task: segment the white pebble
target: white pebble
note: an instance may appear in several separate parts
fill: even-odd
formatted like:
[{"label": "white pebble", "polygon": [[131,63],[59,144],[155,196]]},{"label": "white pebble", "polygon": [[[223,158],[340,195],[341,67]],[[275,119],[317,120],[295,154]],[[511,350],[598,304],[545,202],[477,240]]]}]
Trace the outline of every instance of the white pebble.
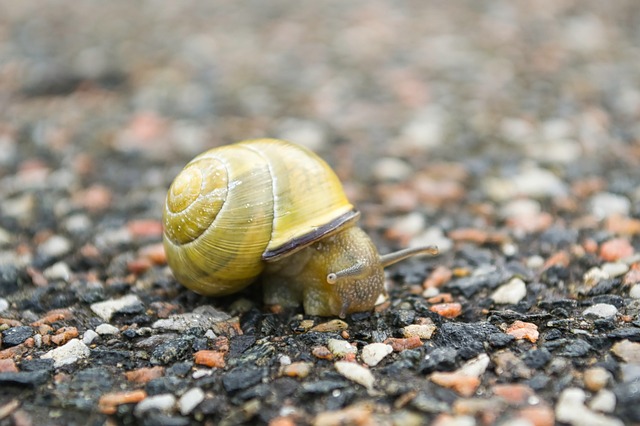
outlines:
[{"label": "white pebble", "polygon": [[603,318],[610,318],[615,316],[618,312],[617,308],[613,305],[604,303],[599,303],[591,306],[584,310],[582,314],[586,317],[589,316]]},{"label": "white pebble", "polygon": [[429,324],[414,324],[403,327],[402,331],[405,338],[409,338],[414,336],[418,336],[422,340],[430,339],[433,333],[436,329],[436,325],[432,322]]},{"label": "white pebble", "polygon": [[602,271],[607,274],[612,278],[615,278],[623,275],[629,271],[629,266],[622,262],[612,262],[610,263],[606,263],[601,266]]},{"label": "white pebble", "polygon": [[66,254],[71,250],[72,246],[70,241],[64,237],[57,235],[53,235],[39,246],[38,251],[41,254],[50,257],[60,257]]},{"label": "white pebble", "polygon": [[292,363],[291,358],[287,355],[281,354],[278,358],[278,360],[281,366],[286,366],[291,364]]},{"label": "white pebble", "polygon": [[106,301],[95,303],[90,306],[91,310],[97,315],[104,321],[109,321],[114,313],[124,308],[135,305],[141,303],[141,302],[137,295],[130,294],[118,299],[111,299]]},{"label": "white pebble", "polygon": [[607,192],[601,192],[592,197],[589,203],[589,207],[592,214],[598,218],[601,219],[614,215],[628,216],[631,208],[631,201],[625,196]]},{"label": "white pebble", "polygon": [[350,380],[363,386],[369,390],[371,390],[375,381],[374,377],[370,370],[354,362],[342,361],[338,361],[334,364],[336,369],[341,375]]},{"label": "white pebble", "polygon": [[335,339],[329,339],[328,344],[328,349],[336,356],[343,357],[348,354],[353,353],[353,354],[357,353],[357,349],[348,342],[343,340]]},{"label": "white pebble", "polygon": [[4,298],[0,298],[0,313],[1,313],[9,309],[10,305],[8,301]]},{"label": "white pebble", "polygon": [[531,269],[538,269],[544,266],[544,262],[545,262],[543,257],[538,255],[533,255],[527,259],[526,266]]},{"label": "white pebble", "polygon": [[402,181],[407,179],[413,172],[412,168],[409,164],[402,160],[394,157],[385,157],[377,161],[373,166],[373,174],[376,179],[383,182],[390,181]]},{"label": "white pebble", "polygon": [[507,283],[502,285],[496,289],[490,297],[496,304],[516,304],[522,300],[526,295],[526,286],[523,280],[519,278],[513,278]]},{"label": "white pebble", "polygon": [[180,411],[182,415],[188,415],[205,399],[205,394],[203,390],[197,387],[196,387],[189,390],[183,394],[180,398],[178,402],[178,406]]},{"label": "white pebble", "polygon": [[450,251],[453,246],[453,241],[445,236],[441,228],[435,227],[431,227],[418,234],[410,240],[409,247],[414,247],[431,245],[435,245],[441,254]]},{"label": "white pebble", "polygon": [[89,345],[100,335],[93,330],[87,330],[83,335],[82,341],[85,345]]},{"label": "white pebble", "polygon": [[43,275],[49,280],[62,280],[68,282],[71,275],[71,271],[68,265],[64,262],[58,262],[53,265],[47,268],[43,271]]},{"label": "white pebble", "polygon": [[59,367],[65,365],[74,363],[78,360],[88,357],[90,354],[90,350],[83,342],[78,339],[72,339],[64,345],[54,349],[41,356],[41,358],[54,360],[54,367]]},{"label": "white pebble", "polygon": [[363,362],[372,367],[375,366],[385,358],[385,357],[393,352],[392,346],[387,344],[381,343],[374,343],[363,346],[361,356]]},{"label": "white pebble", "polygon": [[636,284],[632,286],[629,291],[629,297],[636,299],[640,299],[640,284]]},{"label": "white pebble", "polygon": [[600,414],[593,411],[584,405],[586,394],[582,389],[576,388],[567,388],[561,393],[555,408],[556,417],[556,421],[567,423],[575,426],[586,425],[609,426],[623,426],[623,422],[618,419]]},{"label": "white pebble", "polygon": [[490,361],[489,356],[485,353],[483,353],[478,356],[470,360],[457,370],[455,371],[458,373],[468,377],[479,377],[483,375],[489,365]]},{"label": "white pebble", "polygon": [[110,324],[103,323],[103,324],[98,325],[95,329],[96,332],[100,335],[114,335],[119,333],[119,329],[116,327]]},{"label": "white pebble", "polygon": [[585,285],[592,287],[596,285],[601,281],[610,278],[609,274],[604,271],[598,267],[591,267],[588,271],[584,273],[583,278]]},{"label": "white pebble", "polygon": [[216,336],[212,329],[208,329],[204,336],[206,337],[206,338],[211,340],[216,338]]},{"label": "white pebble", "polygon": [[158,395],[150,396],[146,398],[137,404],[134,410],[134,415],[139,416],[145,413],[150,410],[154,409],[162,411],[168,411],[172,410],[176,403],[176,399],[174,395],[170,394],[160,394]]},{"label": "white pebble", "polygon": [[588,406],[593,410],[606,413],[612,413],[616,406],[616,398],[615,394],[611,391],[607,389],[602,389],[589,401]]}]

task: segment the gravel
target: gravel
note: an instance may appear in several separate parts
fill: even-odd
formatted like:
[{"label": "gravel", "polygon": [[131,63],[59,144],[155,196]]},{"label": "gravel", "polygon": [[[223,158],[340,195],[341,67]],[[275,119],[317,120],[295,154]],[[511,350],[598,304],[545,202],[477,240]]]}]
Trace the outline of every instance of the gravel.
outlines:
[{"label": "gravel", "polygon": [[[319,425],[346,424],[582,424],[615,425],[640,423],[640,202],[640,119],[638,3],[570,0],[563,2],[464,1],[416,5],[377,1],[348,3],[326,0],[293,7],[281,0],[251,5],[141,2],[135,9],[122,0],[90,5],[63,0],[55,5],[16,1],[2,8],[0,47],[0,373],[0,424]],[[302,308],[264,305],[259,286],[220,298],[202,297],[178,285],[167,265],[162,242],[162,210],[171,180],[192,157],[211,147],[253,137],[282,137],[313,149],[335,169],[351,202],[361,211],[360,224],[383,253],[418,244],[437,244],[440,256],[412,258],[386,270],[387,293],[373,312],[357,313],[342,319],[307,316]]]}]

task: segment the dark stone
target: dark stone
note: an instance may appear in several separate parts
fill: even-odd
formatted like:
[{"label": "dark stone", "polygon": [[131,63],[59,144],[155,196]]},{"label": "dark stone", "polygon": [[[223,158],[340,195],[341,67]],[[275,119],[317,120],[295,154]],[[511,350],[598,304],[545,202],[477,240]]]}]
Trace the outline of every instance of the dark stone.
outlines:
[{"label": "dark stone", "polygon": [[20,371],[38,371],[42,370],[50,372],[54,370],[54,359],[46,359],[36,358],[31,360],[23,359],[20,363]]},{"label": "dark stone", "polygon": [[135,361],[131,352],[127,351],[111,349],[91,349],[90,358],[93,363],[99,365],[105,365],[110,366],[120,364],[127,369],[134,367]]},{"label": "dark stone", "polygon": [[7,347],[16,346],[22,343],[26,340],[33,335],[33,329],[28,326],[16,326],[3,331],[2,334],[2,344]]},{"label": "dark stone", "polygon": [[570,309],[576,308],[578,305],[577,301],[573,299],[560,299],[556,300],[549,301],[545,300],[541,301],[538,304],[539,307],[546,310],[552,310],[557,308]]},{"label": "dark stone", "polygon": [[616,385],[613,390],[617,398],[616,413],[626,424],[640,422],[640,379],[635,379],[633,381]]},{"label": "dark stone", "polygon": [[235,336],[230,339],[230,344],[229,357],[234,357],[242,353],[250,347],[255,344],[256,340],[256,336],[252,335],[238,335],[240,336]]},{"label": "dark stone", "polygon": [[439,347],[452,347],[458,351],[458,355],[464,359],[471,359],[484,351],[484,342],[486,342],[491,334],[500,333],[498,328],[487,322],[466,323],[446,322],[441,325],[434,338],[432,338],[432,342]]},{"label": "dark stone", "polygon": [[164,343],[158,346],[152,353],[151,362],[155,364],[163,364],[165,365],[186,359],[192,353],[191,343],[194,338],[190,336],[184,336]]},{"label": "dark stone", "polygon": [[511,335],[504,333],[493,333],[489,335],[488,340],[490,345],[495,348],[502,348],[508,346],[511,342],[515,341],[515,337]]},{"label": "dark stone", "polygon": [[251,366],[243,367],[245,366],[235,368],[222,376],[222,382],[224,387],[227,392],[234,392],[238,390],[246,389],[260,382],[267,374],[267,369]]},{"label": "dark stone", "polygon": [[392,324],[396,327],[403,327],[408,325],[413,324],[414,320],[415,320],[416,312],[413,310],[400,309],[392,311],[390,315],[392,319]]},{"label": "dark stone", "polygon": [[636,342],[640,341],[640,328],[622,328],[611,332],[607,334],[607,337],[614,339],[627,339]]},{"label": "dark stone", "polygon": [[419,369],[420,373],[427,374],[436,371],[451,371],[455,369],[456,363],[457,351],[450,347],[444,347],[442,348],[437,348],[426,354],[420,364]]},{"label": "dark stone", "polygon": [[195,338],[191,345],[194,352],[196,352],[200,350],[205,350],[209,348],[209,341],[207,338],[203,337],[198,337],[196,338]]},{"label": "dark stone", "polygon": [[93,393],[97,394],[108,391],[113,385],[115,375],[113,373],[109,368],[101,367],[94,367],[79,371],[74,376],[70,383],[70,389],[89,394]]},{"label": "dark stone", "polygon": [[162,413],[154,412],[145,413],[141,423],[145,426],[186,426],[190,424],[191,420],[187,417],[175,417],[167,415]]},{"label": "dark stone", "polygon": [[563,351],[557,354],[561,356],[572,357],[581,357],[585,355],[594,348],[587,342],[583,340],[579,339],[575,339],[565,346]]},{"label": "dark stone", "polygon": [[[625,307],[626,303],[624,298],[620,296],[613,294],[602,294],[604,295],[594,296],[589,300],[589,304],[594,304],[603,303],[610,304],[614,306],[619,309]],[[622,280],[617,280],[620,281]]]},{"label": "dark stone", "polygon": [[145,389],[148,395],[157,395],[167,393],[175,394],[189,386],[189,382],[186,381],[175,376],[166,376],[151,380],[145,385]]},{"label": "dark stone", "polygon": [[329,339],[339,339],[342,337],[337,333],[323,333],[312,331],[297,336],[300,341],[309,346],[313,346],[326,345]]},{"label": "dark stone", "polygon": [[131,328],[128,329],[122,332],[122,335],[127,338],[130,339],[132,339],[138,337],[138,334],[136,330]]},{"label": "dark stone", "polygon": [[524,363],[529,367],[533,369],[539,369],[543,367],[551,360],[552,354],[545,347],[540,349],[532,349],[526,352],[522,358]]},{"label": "dark stone", "polygon": [[24,275],[18,268],[13,265],[9,264],[0,264],[0,294],[4,296],[8,296],[16,292],[21,287],[24,282],[27,282],[27,279]]},{"label": "dark stone", "polygon": [[530,379],[524,382],[529,386],[536,391],[540,391],[545,389],[548,385],[552,378],[544,374],[537,374]]},{"label": "dark stone", "polygon": [[341,389],[350,385],[344,381],[332,380],[326,379],[328,380],[321,380],[313,382],[304,382],[302,385],[302,389],[305,393],[324,394],[336,389]]},{"label": "dark stone", "polygon": [[493,289],[506,282],[513,277],[513,273],[504,269],[500,269],[495,271],[490,272],[476,276],[467,277],[455,280],[452,281],[445,286],[446,289],[458,291],[468,298],[472,296],[483,288]]},{"label": "dark stone", "polygon": [[13,385],[17,386],[34,387],[41,385],[47,382],[50,377],[50,373],[45,370],[37,370],[39,371],[25,372],[0,372],[0,387]]},{"label": "dark stone", "polygon": [[562,338],[562,333],[559,329],[553,328],[554,329],[550,329],[542,334],[542,337],[547,341],[551,341]]},{"label": "dark stone", "polygon": [[[611,292],[620,286],[623,281],[619,278],[615,278],[611,279],[606,279],[602,280],[587,292],[587,295],[591,296],[600,295],[605,295]],[[599,302],[602,303],[610,303],[608,302]],[[618,295],[617,297],[621,299]]]},{"label": "dark stone", "polygon": [[541,277],[541,281],[551,286],[557,286],[562,283],[567,282],[570,278],[570,270],[560,265],[553,265],[544,271]]},{"label": "dark stone", "polygon": [[548,246],[545,248],[551,251],[556,251],[560,249],[568,247],[576,242],[578,237],[578,233],[575,229],[559,226],[555,226],[544,231],[540,236],[540,242]]},{"label": "dark stone", "polygon": [[193,366],[193,362],[187,361],[183,362],[179,362],[167,368],[167,375],[171,375],[181,377],[185,377],[191,370]]},{"label": "dark stone", "polygon": [[266,342],[261,342],[250,347],[241,354],[234,357],[230,356],[229,355],[227,364],[231,367],[247,365],[260,366],[268,366],[273,364],[276,360],[274,355],[275,355],[276,350],[273,344]]}]

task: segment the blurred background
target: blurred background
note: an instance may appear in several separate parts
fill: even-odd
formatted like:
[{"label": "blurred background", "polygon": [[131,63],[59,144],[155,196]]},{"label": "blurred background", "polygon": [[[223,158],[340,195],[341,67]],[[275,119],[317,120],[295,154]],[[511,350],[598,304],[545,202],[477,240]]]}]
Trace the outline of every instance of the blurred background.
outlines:
[{"label": "blurred background", "polygon": [[[143,1],[77,2],[60,0],[7,2],[0,4],[0,169],[3,227],[24,226],[32,236],[39,230],[59,226],[58,220],[84,208],[94,215],[106,210],[128,216],[159,218],[165,191],[172,179],[191,157],[211,147],[253,137],[280,137],[311,147],[335,167],[352,199],[365,211],[364,220],[370,227],[385,226],[387,236],[404,243],[426,229],[425,214],[442,229],[466,225],[491,226],[494,206],[519,196],[534,200],[533,209],[572,213],[572,196],[602,191],[625,195],[630,213],[636,213],[640,131],[640,3],[632,0],[614,2],[566,0],[521,1],[368,1],[265,2]],[[37,196],[25,196],[25,189],[36,189]]]}]

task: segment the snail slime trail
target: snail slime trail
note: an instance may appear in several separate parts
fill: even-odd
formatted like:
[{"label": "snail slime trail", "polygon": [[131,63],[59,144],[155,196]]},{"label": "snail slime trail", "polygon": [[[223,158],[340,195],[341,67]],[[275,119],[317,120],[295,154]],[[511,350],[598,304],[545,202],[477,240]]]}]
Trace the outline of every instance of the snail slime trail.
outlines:
[{"label": "snail slime trail", "polygon": [[307,149],[285,141],[273,139],[255,139],[212,149],[195,157],[174,180],[168,192],[163,215],[163,241],[169,266],[178,282],[198,293],[210,296],[222,296],[239,291],[260,278],[264,285],[264,303],[295,307],[302,303],[306,314],[343,317],[351,313],[372,310],[378,297],[384,292],[384,267],[418,254],[438,254],[434,246],[407,249],[381,256],[367,234],[355,224],[360,214],[348,200],[336,175],[322,159]]}]

